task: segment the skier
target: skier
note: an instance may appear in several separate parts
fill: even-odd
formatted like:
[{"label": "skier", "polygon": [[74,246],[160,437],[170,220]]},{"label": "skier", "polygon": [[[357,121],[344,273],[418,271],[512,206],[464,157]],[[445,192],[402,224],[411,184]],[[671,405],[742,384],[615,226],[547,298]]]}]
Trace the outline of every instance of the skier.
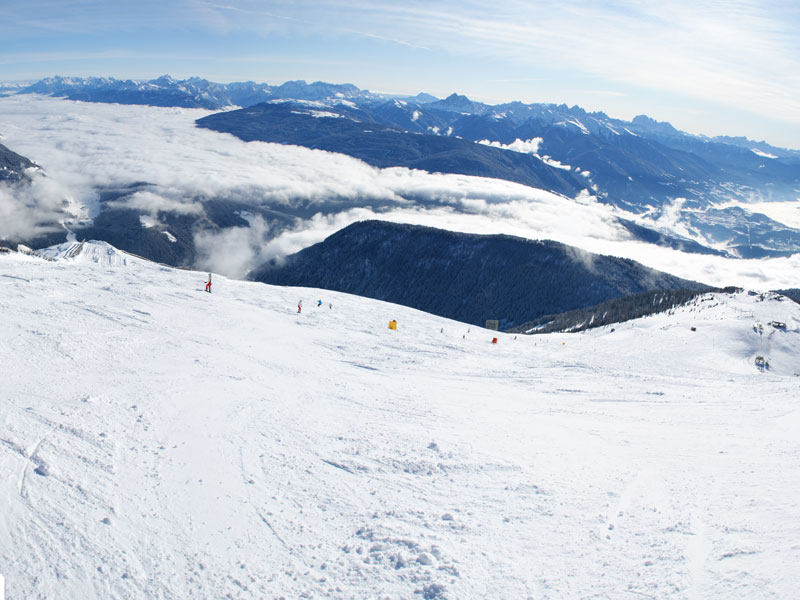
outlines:
[{"label": "skier", "polygon": [[301,313],[302,305],[302,300],[300,300],[298,301],[297,312],[300,313]]},{"label": "skier", "polygon": [[205,291],[211,294],[212,277],[211,273],[209,273],[207,283],[206,281]]},{"label": "skier", "polygon": [[318,307],[321,307],[322,303],[322,301],[320,298],[318,301]]}]

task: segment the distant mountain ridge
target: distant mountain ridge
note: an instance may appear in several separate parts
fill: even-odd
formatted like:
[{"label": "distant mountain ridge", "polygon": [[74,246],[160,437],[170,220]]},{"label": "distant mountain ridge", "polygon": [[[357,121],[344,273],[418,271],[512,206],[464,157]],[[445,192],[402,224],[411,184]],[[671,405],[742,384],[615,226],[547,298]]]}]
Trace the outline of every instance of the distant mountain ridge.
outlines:
[{"label": "distant mountain ridge", "polygon": [[266,264],[250,273],[250,279],[271,284],[321,288],[345,292],[413,307],[430,313],[481,326],[489,319],[498,319],[504,329],[550,314],[594,305],[606,300],[640,292],[658,290],[706,290],[708,286],[647,268],[632,260],[593,254],[554,241],[535,241],[504,235],[479,235],[458,233],[434,228],[377,221],[362,221],[341,229],[322,242],[283,259]]},{"label": "distant mountain ridge", "polygon": [[[626,132],[663,141],[669,139],[716,143],[774,154],[778,158],[800,158],[800,149],[786,149],[742,137],[725,136],[709,137],[682,132],[666,122],[660,122],[645,115],[637,115],[630,122],[610,117],[602,112],[589,113],[577,106],[569,107],[565,104],[511,102],[492,105],[474,101],[456,92],[443,99],[424,93],[406,97],[369,92],[350,83],[334,84],[318,81],[310,84],[303,80],[288,81],[279,85],[251,82],[216,83],[197,76],[181,80],[166,75],[150,80],[122,80],[111,77],[49,77],[28,85],[15,83],[0,86],[2,93],[36,93],[92,102],[110,102],[166,106],[190,106],[214,109],[239,106],[244,108],[267,100],[282,99],[313,100],[346,99],[362,104],[397,100],[413,108],[417,106],[440,112],[474,116],[488,115],[499,121],[507,119],[516,126],[534,117],[540,121],[597,133],[604,130],[615,135]],[[507,137],[496,141],[508,143],[514,140]]]},{"label": "distant mountain ridge", "polygon": [[341,98],[370,98],[375,96],[350,84],[332,84],[321,82],[290,81],[278,86],[252,82],[216,83],[197,77],[180,80],[165,75],[158,78],[146,81],[91,77],[87,78],[62,77],[58,76],[47,78],[23,88],[17,92],[21,94],[32,93],[50,95],[78,101],[210,109],[214,110],[236,106],[249,106],[266,100],[284,98],[302,99]]},{"label": "distant mountain ridge", "polygon": [[380,168],[400,166],[434,172],[443,172],[504,179],[574,197],[584,188],[584,181],[575,173],[555,168],[528,154],[512,152],[448,136],[426,135],[415,135],[375,121],[364,121],[367,112],[345,105],[336,107],[336,113],[294,103],[263,103],[242,110],[219,113],[197,120],[198,126],[230,133],[246,141],[261,141],[282,143],[286,141],[311,148],[348,154]]},{"label": "distant mountain ridge", "polygon": [[[800,157],[787,150],[769,159],[766,152],[692,136],[643,116],[627,123],[574,107],[512,103],[490,107],[453,94],[443,101],[418,104],[397,99],[356,103],[334,98],[312,104],[289,100],[269,102],[198,119],[199,126],[230,133],[244,140],[291,144],[346,154],[378,167],[395,166],[504,179],[574,197],[586,189],[602,201],[637,215],[647,215],[655,221],[666,213],[675,221],[665,233],[674,238],[676,231],[688,232],[695,248],[748,258],[785,255],[800,252],[800,231],[760,214],[754,214],[729,204],[738,198],[744,204],[754,197],[793,200],[800,185]],[[663,236],[649,234],[643,237],[655,243],[666,242]]]},{"label": "distant mountain ridge", "polygon": [[[668,124],[640,114],[628,122],[575,106],[513,102],[489,105],[455,93],[441,100],[424,93],[402,98],[373,93],[351,84],[291,81],[278,85],[250,82],[222,84],[195,77],[179,81],[166,75],[149,81],[118,80],[113,78],[47,78],[15,92],[48,94],[80,101],[190,107],[224,111],[198,120],[197,125],[238,136],[244,140],[296,145],[350,155],[377,167],[401,166],[413,169],[502,179],[572,197],[587,193],[630,214],[619,222],[636,239],[685,251],[749,258],[785,256],[800,252],[800,230],[746,209],[751,201],[795,200],[800,186],[800,151],[784,149],[738,137],[708,137],[685,133]],[[282,214],[281,220],[300,215]],[[217,199],[202,199],[208,206]]]}]

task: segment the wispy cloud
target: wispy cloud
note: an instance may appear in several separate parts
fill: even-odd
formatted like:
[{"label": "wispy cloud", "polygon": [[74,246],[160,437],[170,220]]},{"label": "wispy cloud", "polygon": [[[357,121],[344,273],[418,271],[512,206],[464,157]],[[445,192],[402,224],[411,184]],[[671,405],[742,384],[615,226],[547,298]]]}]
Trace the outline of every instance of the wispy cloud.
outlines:
[{"label": "wispy cloud", "polygon": [[140,0],[135,3],[116,1],[92,0],[4,0],[3,4],[11,18],[0,20],[0,32],[12,39],[42,33],[89,33],[106,32],[110,30],[128,31],[146,28],[168,28],[179,24],[181,16],[187,17],[186,9],[181,4],[154,0]]},{"label": "wispy cloud", "polygon": [[[795,35],[800,23],[797,7],[787,2],[752,2],[748,0],[715,0],[699,3],[689,0],[640,1],[630,0],[602,3],[580,0],[574,2],[510,0],[490,8],[482,1],[441,0],[435,3],[412,0],[401,3],[317,0],[303,0],[289,4],[269,3],[270,17],[301,23],[312,30],[365,35],[417,47],[443,49],[454,55],[491,57],[523,67],[545,67],[577,72],[621,85],[672,93],[800,123],[800,54]],[[264,3],[247,1],[236,3],[236,10],[247,14],[248,23],[234,17],[229,26],[258,28],[267,25],[258,20],[256,6],[264,11]]]},{"label": "wispy cloud", "polygon": [[627,95],[626,93],[614,90],[580,90],[580,93],[587,95],[608,96],[619,97],[623,97]]},{"label": "wispy cloud", "polygon": [[128,50],[117,50],[109,49],[109,50],[94,52],[30,52],[10,54],[5,54],[0,57],[0,65],[16,64],[23,63],[57,63],[103,59],[103,60],[124,58],[125,59],[134,58],[141,59],[149,57],[138,54]]},{"label": "wispy cloud", "polygon": [[[392,57],[405,56],[402,65],[355,65],[349,70],[370,75],[372,81],[355,81],[362,86],[411,89],[411,80],[393,85],[384,74],[395,66],[424,75],[424,86],[445,79],[450,86],[467,72],[474,76],[470,60],[492,61],[498,75],[484,87],[502,87],[519,91],[524,84],[561,76],[583,100],[597,95],[612,105],[620,92],[629,95],[623,105],[632,110],[638,98],[669,94],[671,102],[685,100],[680,114],[686,115],[692,104],[706,104],[705,122],[717,120],[717,106],[785,123],[800,124],[800,48],[797,43],[800,15],[796,3],[779,0],[756,2],[749,0],[617,0],[599,3],[591,0],[510,0],[490,6],[478,0],[408,0],[403,3],[359,0],[237,0],[212,2],[207,0],[116,2],[101,0],[5,0],[2,8],[10,18],[0,19],[0,35],[4,40],[22,40],[55,32],[100,36],[110,31],[130,33],[125,43],[147,55],[147,40],[159,32],[180,32],[188,41],[215,35],[216,59],[234,61],[236,56],[257,56],[264,41],[280,47],[281,40],[302,40],[302,58],[333,60],[331,43],[343,40],[378,41],[394,46]],[[420,61],[419,48],[435,50],[453,66],[445,74]],[[60,46],[69,55],[68,47],[96,48],[73,35]],[[569,92],[551,81],[547,86],[547,94],[561,93],[561,101],[573,102]],[[248,44],[229,43],[238,32],[250,35]],[[685,116],[702,131],[703,113],[697,118]],[[482,82],[492,77],[486,69],[479,76]],[[639,112],[647,112],[652,108],[642,101]],[[486,89],[484,95],[498,96],[497,90]],[[472,82],[471,89],[480,96],[480,86]],[[345,71],[328,68],[340,78]],[[341,61],[346,51],[335,57]]]},{"label": "wispy cloud", "polygon": [[522,82],[524,83],[533,82],[548,81],[550,78],[538,77],[529,77],[525,78],[514,78],[492,79],[487,80],[490,83],[518,83]]},{"label": "wispy cloud", "polygon": [[32,173],[33,179],[30,185],[0,182],[0,239],[20,240],[32,238],[60,230],[57,222],[75,216],[65,209],[64,202],[68,197],[68,192],[57,181]]},{"label": "wispy cloud", "polygon": [[674,0],[662,2],[625,1],[610,3],[580,2],[505,2],[499,10],[486,11],[482,2],[424,4],[409,2],[389,7],[363,4],[358,8],[373,17],[375,26],[389,21],[396,30],[414,31],[425,43],[441,46],[452,52],[489,54],[529,65],[557,65],[627,85],[671,92],[758,112],[763,110],[793,121],[800,121],[800,52],[796,43],[797,11],[784,3],[755,3],[743,0],[702,2]]},{"label": "wispy cloud", "polygon": [[[200,0],[197,5],[229,16],[232,12],[235,16],[229,23],[229,27],[240,27],[244,25],[235,17],[245,17],[249,21],[244,27],[262,29],[268,24],[265,20],[271,21],[276,20],[284,21],[288,24],[301,26],[318,32],[323,31],[329,34],[346,34],[370,38],[403,46],[419,49],[427,49],[426,46],[400,38],[395,34],[356,29],[349,25],[353,21],[340,14],[332,18],[330,14],[320,14],[316,11],[306,10],[302,6],[298,12],[294,6],[278,4],[274,7],[278,10],[265,10],[263,3],[253,4],[249,2],[242,2],[238,5],[226,5]],[[347,6],[342,7],[346,12]],[[281,10],[290,12],[280,12]]]}]

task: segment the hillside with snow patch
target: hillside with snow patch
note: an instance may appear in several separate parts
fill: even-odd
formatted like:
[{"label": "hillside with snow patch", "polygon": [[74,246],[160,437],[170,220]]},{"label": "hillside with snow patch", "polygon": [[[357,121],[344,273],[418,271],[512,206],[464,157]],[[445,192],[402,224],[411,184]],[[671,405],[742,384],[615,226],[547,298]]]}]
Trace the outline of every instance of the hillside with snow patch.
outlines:
[{"label": "hillside with snow patch", "polygon": [[[51,259],[0,253],[0,566],[9,599],[34,598],[571,598],[790,598],[800,586],[800,406],[800,306],[776,295],[710,294],[690,307],[585,333],[530,336],[498,334],[399,306],[333,292],[236,281],[215,275],[212,295],[202,291],[207,274],[169,268],[133,257],[102,243],[86,243],[75,256],[69,244],[48,252]],[[770,367],[762,373],[753,362],[764,355]]]}]

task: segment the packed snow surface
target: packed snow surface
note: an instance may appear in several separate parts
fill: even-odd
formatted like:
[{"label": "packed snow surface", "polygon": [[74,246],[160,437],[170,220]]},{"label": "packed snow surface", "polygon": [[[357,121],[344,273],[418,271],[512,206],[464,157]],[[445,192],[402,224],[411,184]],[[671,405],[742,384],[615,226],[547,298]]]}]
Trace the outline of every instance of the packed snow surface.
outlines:
[{"label": "packed snow surface", "polygon": [[[157,598],[628,599],[787,599],[800,588],[800,305],[772,295],[714,294],[676,311],[582,334],[514,337],[450,321],[399,306],[327,291],[274,287],[213,276],[213,294],[202,292],[208,274],[167,268],[122,253],[102,243],[52,248],[48,258],[0,253],[0,566],[7,598]],[[761,373],[753,362],[762,355],[771,367]]]}]

